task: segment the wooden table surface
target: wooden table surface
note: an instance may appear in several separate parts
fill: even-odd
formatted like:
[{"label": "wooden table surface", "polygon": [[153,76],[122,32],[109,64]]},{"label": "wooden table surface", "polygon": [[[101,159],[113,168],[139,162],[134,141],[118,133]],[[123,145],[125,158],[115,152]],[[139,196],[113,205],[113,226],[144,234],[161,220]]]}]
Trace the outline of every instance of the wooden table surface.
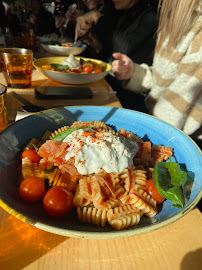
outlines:
[{"label": "wooden table surface", "polygon": [[[87,86],[94,92],[92,98],[79,100],[80,99],[57,99],[53,100],[49,99],[38,99],[35,94],[35,86],[61,86],[59,87],[71,86],[69,85],[64,85],[47,78],[37,70],[34,70],[33,74],[32,83],[32,87],[27,89],[18,89],[8,88],[7,92],[8,114],[8,120],[12,120],[15,119],[16,113],[17,111],[21,111],[21,104],[14,99],[11,95],[11,91],[14,91],[19,94],[25,98],[29,101],[37,105],[46,107],[59,106],[63,106],[92,105],[103,106],[116,107],[120,108],[122,107],[115,93],[105,79],[103,79],[97,82],[91,83],[87,85],[78,85],[81,86]],[[6,85],[6,83],[3,75],[0,71],[0,83]],[[72,86],[76,87],[76,85],[70,85]]]},{"label": "wooden table surface", "polygon": [[[136,269],[145,270],[149,269],[188,270],[197,270],[201,269],[202,261],[202,219],[201,212],[196,208],[192,210],[185,216],[179,220],[161,229],[142,235],[127,238],[102,240],[70,238],[46,232],[38,229],[15,218],[0,208],[0,269],[5,270],[19,270],[23,269],[28,270],[70,270],[110,270],[114,269],[119,270],[131,270]],[[34,94],[34,88],[26,89],[8,89],[8,100],[7,104],[9,120],[14,120],[17,112],[20,108],[20,104],[11,97],[9,93],[13,90],[20,94],[30,101],[38,105],[48,106],[55,105],[98,105],[116,107],[122,107],[116,96],[110,92],[112,90],[105,80],[87,85],[93,90],[101,92],[94,95],[92,99],[84,100],[37,100]],[[33,83],[33,87],[37,85],[58,85],[63,86],[48,79],[34,70]],[[0,83],[5,83],[3,76],[0,73]]]}]

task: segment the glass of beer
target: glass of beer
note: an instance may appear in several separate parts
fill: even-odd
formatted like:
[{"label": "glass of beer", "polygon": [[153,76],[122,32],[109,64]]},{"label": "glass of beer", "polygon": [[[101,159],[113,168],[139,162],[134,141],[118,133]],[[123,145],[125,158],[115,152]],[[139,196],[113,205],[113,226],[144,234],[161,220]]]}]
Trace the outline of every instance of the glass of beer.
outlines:
[{"label": "glass of beer", "polygon": [[4,49],[0,49],[0,67],[3,73],[8,87],[17,88],[29,88],[31,85],[32,74],[33,68],[33,53],[31,50],[22,48],[2,48]]},{"label": "glass of beer", "polygon": [[7,125],[7,118],[6,101],[6,97],[7,87],[1,84],[0,85],[0,133]]}]

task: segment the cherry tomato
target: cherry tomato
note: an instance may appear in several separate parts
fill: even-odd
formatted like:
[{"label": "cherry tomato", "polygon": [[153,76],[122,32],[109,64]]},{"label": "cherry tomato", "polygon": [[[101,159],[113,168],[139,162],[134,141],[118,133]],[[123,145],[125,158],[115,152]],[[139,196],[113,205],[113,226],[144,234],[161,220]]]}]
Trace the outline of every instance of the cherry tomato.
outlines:
[{"label": "cherry tomato", "polygon": [[19,196],[24,200],[28,202],[35,202],[40,200],[43,199],[44,196],[46,192],[45,186],[45,182],[39,177],[34,176],[24,179],[21,183],[19,189]]},{"label": "cherry tomato", "polygon": [[63,216],[69,212],[72,209],[73,205],[73,200],[74,196],[72,192],[68,191],[66,188],[57,186],[56,187],[52,187],[52,188],[48,190],[43,200],[43,206],[45,211],[50,215],[56,217]]},{"label": "cherry tomato", "polygon": [[41,159],[40,157],[35,150],[26,150],[22,153],[21,158],[26,158],[33,162],[34,163],[39,163],[40,159]]},{"label": "cherry tomato", "polygon": [[95,70],[95,73],[101,73],[103,71],[101,70]]},{"label": "cherry tomato", "polygon": [[147,179],[146,187],[147,193],[150,194],[153,199],[155,199],[158,204],[162,203],[163,202],[165,198],[160,195],[154,184],[154,183],[153,179],[149,179],[148,181]]},{"label": "cherry tomato", "polygon": [[83,67],[83,72],[90,73],[92,73],[92,69],[91,66],[87,65]]}]

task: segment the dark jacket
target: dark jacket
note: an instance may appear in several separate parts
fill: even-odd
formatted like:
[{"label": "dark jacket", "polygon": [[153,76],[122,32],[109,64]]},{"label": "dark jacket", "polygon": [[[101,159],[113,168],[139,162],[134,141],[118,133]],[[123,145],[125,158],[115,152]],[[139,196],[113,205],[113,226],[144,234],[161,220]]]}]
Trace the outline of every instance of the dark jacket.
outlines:
[{"label": "dark jacket", "polygon": [[127,10],[115,11],[112,6],[106,8],[104,15],[98,22],[93,31],[99,38],[103,45],[103,51],[100,55],[98,54],[91,54],[92,57],[96,58],[96,57],[108,62],[112,62],[112,53],[119,52],[125,54],[131,58],[135,62],[139,64],[144,63],[151,65],[152,63],[154,47],[155,47],[155,34],[157,27],[157,13],[156,8],[148,4],[148,0],[140,0],[140,2],[135,5],[131,8]]},{"label": "dark jacket", "polygon": [[120,12],[118,17],[114,26],[112,37],[112,49],[111,53],[115,52],[119,52],[125,54],[131,58],[135,62],[139,64],[143,63],[152,64],[153,54],[154,49],[155,45],[155,34],[157,27],[157,19],[156,10],[152,6],[148,5],[146,0],[140,0],[140,2],[135,5],[131,8]]},{"label": "dark jacket", "polygon": [[[118,11],[111,13],[111,16],[106,16],[103,18],[102,24],[107,23],[99,29],[107,29],[103,32],[98,29],[97,34],[101,33],[100,38],[102,40],[104,49],[101,56],[104,61],[112,63],[113,59],[112,54],[115,52],[119,52],[125,54],[138,64],[144,63],[151,65],[153,61],[153,54],[155,46],[155,35],[157,27],[157,10],[156,6],[149,5],[149,0],[141,0],[131,8],[127,10]],[[119,99],[123,107],[140,111],[147,112],[144,105],[144,96],[133,93],[122,88],[122,81],[120,81],[111,75],[107,75],[106,80],[117,93]],[[98,24],[96,28],[100,27]]]}]

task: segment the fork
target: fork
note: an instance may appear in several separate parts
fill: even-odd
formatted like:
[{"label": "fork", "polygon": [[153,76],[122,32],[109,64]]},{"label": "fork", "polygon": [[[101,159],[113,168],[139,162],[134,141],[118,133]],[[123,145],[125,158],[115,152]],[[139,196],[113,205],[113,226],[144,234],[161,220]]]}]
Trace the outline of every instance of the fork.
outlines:
[{"label": "fork", "polygon": [[25,99],[21,96],[15,92],[13,91],[9,94],[11,94],[13,98],[23,105],[22,108],[24,111],[31,112],[37,112],[42,111],[50,108],[46,108],[42,106],[38,106],[32,103]]}]

